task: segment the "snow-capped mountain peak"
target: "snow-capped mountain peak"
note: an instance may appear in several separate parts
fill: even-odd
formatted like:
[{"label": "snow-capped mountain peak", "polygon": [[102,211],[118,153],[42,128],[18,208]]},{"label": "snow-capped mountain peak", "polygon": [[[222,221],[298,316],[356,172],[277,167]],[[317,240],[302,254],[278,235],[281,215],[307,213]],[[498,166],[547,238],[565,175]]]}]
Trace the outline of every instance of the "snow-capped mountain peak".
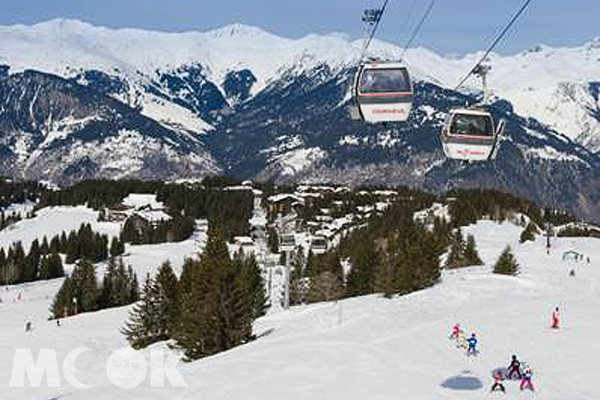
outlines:
[{"label": "snow-capped mountain peak", "polygon": [[238,22],[233,24],[228,25],[206,32],[204,36],[211,37],[250,37],[257,38],[272,37],[276,36],[258,27],[243,24]]}]

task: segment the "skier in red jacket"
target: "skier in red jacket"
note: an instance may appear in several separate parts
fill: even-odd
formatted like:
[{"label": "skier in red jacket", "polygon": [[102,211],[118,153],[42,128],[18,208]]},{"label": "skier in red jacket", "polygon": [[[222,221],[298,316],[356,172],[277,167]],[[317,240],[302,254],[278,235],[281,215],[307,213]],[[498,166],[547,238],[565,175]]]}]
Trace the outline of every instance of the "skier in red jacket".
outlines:
[{"label": "skier in red jacket", "polygon": [[453,339],[457,339],[459,335],[460,328],[460,324],[457,323],[452,329],[452,332],[450,338]]},{"label": "skier in red jacket", "polygon": [[556,307],[552,314],[552,328],[557,329],[559,328],[560,318],[559,309],[560,308]]}]

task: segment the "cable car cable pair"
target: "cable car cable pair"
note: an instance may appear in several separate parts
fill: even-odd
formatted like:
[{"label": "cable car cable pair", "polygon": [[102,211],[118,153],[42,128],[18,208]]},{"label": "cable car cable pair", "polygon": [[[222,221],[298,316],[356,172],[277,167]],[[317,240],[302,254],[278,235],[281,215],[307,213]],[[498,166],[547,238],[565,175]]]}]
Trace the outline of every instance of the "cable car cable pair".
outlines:
[{"label": "cable car cable pair", "polygon": [[[410,46],[434,7],[436,0],[432,0],[404,48],[399,62],[370,60],[365,62],[366,53],[378,27],[388,2],[386,0],[381,9],[365,10],[362,21],[364,25],[365,39],[361,56],[361,62],[353,83],[353,97],[355,106],[352,110],[354,119],[359,119],[370,123],[407,121],[412,107],[414,92],[408,69],[402,63],[405,53]],[[491,67],[484,65],[490,53],[503,38],[533,0],[526,0],[519,10],[512,18],[478,62],[460,82],[454,90],[456,91],[474,74],[481,77],[483,84],[483,97],[482,102],[466,109],[460,108],[451,110],[446,119],[441,132],[441,139],[444,152],[447,158],[469,161],[483,161],[495,158],[500,140],[505,128],[505,121],[501,120],[496,128],[492,115],[487,108],[487,86],[486,77]]]},{"label": "cable car cable pair", "polygon": [[[403,53],[400,62],[376,60],[365,61],[367,50],[376,32],[388,2],[386,0],[381,9],[371,10],[365,10],[362,19],[364,25],[365,39],[361,56],[361,61],[352,87],[353,92],[354,106],[352,110],[352,117],[370,123],[406,121],[409,117],[414,95],[414,91],[408,68],[402,63]],[[420,21],[407,42],[406,49],[416,37],[432,10],[436,0],[432,0]]]},{"label": "cable car cable pair", "polygon": [[447,158],[469,161],[486,161],[495,158],[499,147],[500,140],[504,132],[506,124],[506,120],[500,120],[496,128],[492,115],[488,109],[487,101],[488,97],[486,76],[492,68],[486,64],[487,58],[496,46],[504,37],[532,0],[526,0],[525,2],[497,37],[478,62],[460,82],[453,91],[457,91],[472,75],[477,75],[482,79],[483,89],[483,97],[480,103],[466,109],[454,109],[450,111],[442,128],[441,137],[444,152]]}]

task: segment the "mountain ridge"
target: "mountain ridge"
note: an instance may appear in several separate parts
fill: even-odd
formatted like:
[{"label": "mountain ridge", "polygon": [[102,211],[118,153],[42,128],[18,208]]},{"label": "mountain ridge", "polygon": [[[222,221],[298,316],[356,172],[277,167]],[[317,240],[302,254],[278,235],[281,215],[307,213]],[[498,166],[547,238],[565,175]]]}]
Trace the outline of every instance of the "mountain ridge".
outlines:
[{"label": "mountain ridge", "polygon": [[[599,160],[600,130],[599,76],[595,59],[580,67],[582,80],[565,83],[575,72],[558,69],[571,53],[600,57],[595,46],[550,51],[544,48],[510,58],[492,54],[493,113],[510,121],[497,161],[467,166],[443,158],[438,134],[448,110],[477,102],[477,83],[472,81],[463,93],[446,88],[459,79],[477,57],[476,53],[459,60],[448,60],[422,47],[409,50],[406,57],[418,89],[410,121],[385,127],[352,121],[348,118],[349,89],[360,54],[360,43],[337,34],[328,36],[311,35],[300,39],[283,39],[256,28],[234,24],[206,33],[167,33],[99,28],[79,21],[59,20],[31,27],[0,27],[0,86],[7,94],[0,112],[3,165],[0,172],[12,176],[68,182],[93,177],[140,177],[146,179],[195,178],[214,173],[227,173],[243,178],[280,181],[333,180],[357,185],[365,183],[410,184],[437,191],[460,185],[493,187],[524,195],[543,204],[565,207],[587,216],[600,216]],[[525,72],[513,79],[497,79],[524,65],[535,70],[533,60],[546,66],[547,75]],[[373,53],[385,57],[399,57],[400,48],[374,40]],[[58,108],[52,113],[38,107],[36,89]],[[35,70],[47,77],[46,85],[32,85],[25,70]],[[53,137],[61,138],[52,155],[42,144]],[[96,108],[86,109],[87,97],[99,99]],[[521,111],[524,107],[549,118],[545,120]],[[531,80],[526,88],[519,80],[524,76]],[[36,35],[36,29],[48,31],[46,36]],[[105,112],[96,121],[99,108]],[[20,103],[13,98],[30,99]],[[556,129],[562,122],[568,128]],[[514,92],[513,98],[502,94]]]}]

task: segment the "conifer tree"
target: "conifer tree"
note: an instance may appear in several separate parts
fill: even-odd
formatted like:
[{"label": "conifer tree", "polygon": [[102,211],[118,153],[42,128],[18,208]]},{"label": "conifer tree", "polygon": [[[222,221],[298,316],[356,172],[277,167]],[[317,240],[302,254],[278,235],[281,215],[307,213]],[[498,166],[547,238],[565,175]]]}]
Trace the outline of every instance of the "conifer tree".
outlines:
[{"label": "conifer tree", "polygon": [[25,252],[21,241],[18,241],[12,245],[12,257],[9,257],[9,264],[12,264],[13,270],[11,282],[18,283],[23,282],[25,277],[24,274],[23,267],[25,263]]},{"label": "conifer tree", "polygon": [[267,301],[265,289],[265,284],[258,264],[253,256],[252,256],[245,260],[240,273],[240,279],[246,301],[251,305],[250,315],[252,319],[255,319],[265,315],[267,307]]},{"label": "conifer tree", "polygon": [[64,281],[59,290],[51,306],[51,312],[54,319],[67,317],[74,314],[75,310],[74,311],[73,296],[74,298],[73,289],[73,283],[70,277],[66,277]]},{"label": "conifer tree", "polygon": [[520,236],[520,243],[523,243],[527,241],[534,241],[535,239],[535,234],[536,236],[539,232],[539,231],[535,224],[531,221],[530,221],[522,232]]},{"label": "conifer tree", "polygon": [[58,236],[55,236],[51,239],[49,249],[50,252],[61,252],[62,249],[60,245],[60,236],[56,235]]},{"label": "conifer tree", "polygon": [[465,266],[465,256],[464,258],[465,244],[464,240],[460,227],[452,235],[451,240],[450,251],[446,260],[445,267],[448,268],[456,268],[460,267]]},{"label": "conifer tree", "polygon": [[157,295],[155,290],[155,286],[152,279],[147,275],[141,295],[141,300],[134,306],[129,315],[129,319],[121,330],[131,345],[135,349],[141,349],[160,340],[157,327],[158,308],[156,302]]},{"label": "conifer tree", "polygon": [[49,277],[53,278],[64,277],[64,270],[61,256],[56,252],[54,252],[45,258],[49,259],[48,260]]},{"label": "conifer tree", "polygon": [[66,232],[62,231],[64,232],[61,232],[59,243],[59,247],[58,251],[61,253],[67,253],[68,251],[68,238]]},{"label": "conifer tree", "polygon": [[130,278],[129,299],[128,303],[133,303],[139,301],[139,284],[137,276],[134,272],[131,266],[129,266],[128,269],[128,274]]},{"label": "conifer tree", "polygon": [[108,262],[106,270],[103,279],[100,301],[102,307],[112,307],[116,305],[118,301],[116,293],[117,279],[117,266],[115,258],[111,257]]},{"label": "conifer tree", "polygon": [[192,360],[207,356],[230,348],[252,339],[252,301],[248,299],[245,282],[241,277],[243,262],[239,259],[231,260],[222,234],[215,230],[210,230],[205,249],[199,260],[187,267],[186,275],[191,278],[191,282],[186,286],[190,289],[182,292],[183,297],[180,322],[176,330],[175,338],[178,346],[183,349],[186,359]]},{"label": "conifer tree", "polygon": [[371,242],[364,241],[355,251],[351,259],[352,266],[348,275],[346,286],[347,294],[351,296],[363,295],[373,293],[375,287],[376,275],[376,271],[380,270],[380,265],[382,258],[375,245]]},{"label": "conifer tree", "polygon": [[47,237],[45,236],[44,235],[40,249],[42,255],[46,255],[50,253],[50,249]]},{"label": "conifer tree", "polygon": [[95,311],[97,306],[97,290],[98,290],[94,265],[84,259],[79,262],[75,267],[71,276],[71,278],[73,285],[73,299],[77,306],[78,313],[81,312]]},{"label": "conifer tree", "polygon": [[507,246],[501,254],[498,259],[494,266],[494,273],[514,276],[519,274],[519,265],[511,251],[511,247]]},{"label": "conifer tree", "polygon": [[7,275],[8,275],[6,254],[4,250],[4,248],[0,248],[0,281],[3,285],[7,285],[8,283]]},{"label": "conifer tree", "polygon": [[310,279],[310,284],[308,294],[308,301],[311,302],[330,301],[337,300],[342,296],[344,287],[338,276],[330,271],[324,271]]},{"label": "conifer tree", "polygon": [[43,256],[40,261],[39,274],[39,279],[50,279],[50,257],[48,256]]},{"label": "conifer tree", "polygon": [[23,265],[23,280],[27,282],[36,280],[38,278],[41,255],[39,242],[36,238],[30,245],[30,250],[28,254],[25,258]]},{"label": "conifer tree", "polygon": [[476,246],[475,240],[474,236],[469,234],[467,237],[467,241],[464,250],[464,261],[465,265],[471,266],[478,265],[483,265],[483,262],[479,256]]},{"label": "conifer tree", "polygon": [[154,280],[154,292],[156,293],[157,321],[157,328],[156,326],[157,335],[162,341],[172,337],[180,318],[180,300],[178,284],[178,280],[172,269],[170,262],[167,261],[162,264]]},{"label": "conifer tree", "polygon": [[122,254],[120,241],[118,237],[113,237],[111,240],[110,248],[110,252],[109,252],[111,257],[115,257]]}]

